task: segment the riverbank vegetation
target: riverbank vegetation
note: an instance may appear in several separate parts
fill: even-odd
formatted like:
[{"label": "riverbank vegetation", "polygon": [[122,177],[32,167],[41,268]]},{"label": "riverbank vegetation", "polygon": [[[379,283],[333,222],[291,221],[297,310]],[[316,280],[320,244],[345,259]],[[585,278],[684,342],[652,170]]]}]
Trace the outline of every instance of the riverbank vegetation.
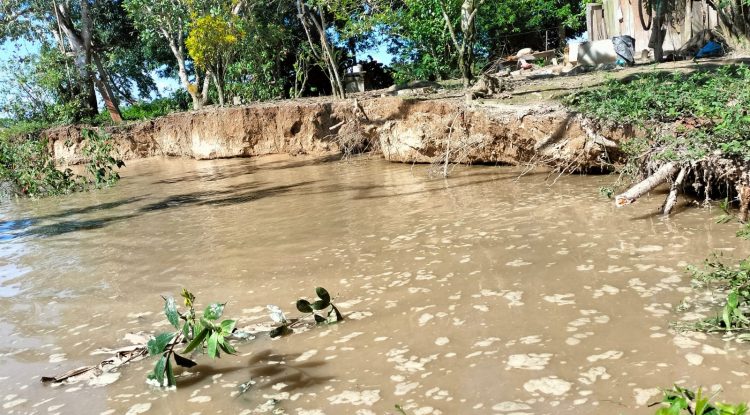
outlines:
[{"label": "riverbank vegetation", "polygon": [[[371,88],[381,88],[418,79],[436,81],[461,78],[464,88],[497,61],[528,47],[537,50],[557,49],[562,54],[567,39],[585,31],[585,3],[576,1],[540,0],[531,3],[519,0],[488,1],[482,0],[374,0],[363,2],[350,0],[294,1],[218,0],[194,1],[151,0],[85,1],[9,0],[0,5],[0,42],[7,46],[0,73],[0,115],[14,123],[37,126],[40,130],[50,126],[75,123],[96,126],[157,117],[175,111],[276,99],[326,95],[345,98],[347,73],[357,66],[367,73]],[[643,142],[632,142],[632,153],[643,162],[640,171],[649,174],[663,161],[679,158],[663,176],[672,176],[682,171],[686,181],[705,172],[697,165],[684,170],[685,158],[696,158],[696,152],[710,152],[717,139],[726,152],[750,152],[735,142],[730,131],[741,123],[742,98],[714,93],[707,86],[705,94],[694,94],[688,101],[704,101],[706,107],[680,132],[660,136],[659,151],[642,156]],[[663,124],[679,119],[683,99],[669,100],[688,91],[693,82],[722,87],[714,91],[728,91],[741,81],[741,69],[724,73],[714,79],[642,78],[635,85],[653,93],[654,113],[630,112],[628,101],[649,105],[642,97],[607,94],[617,89],[613,83],[572,103],[585,112],[622,121],[651,116]],[[720,115],[707,101],[716,98],[730,107],[733,123],[704,128]],[[612,102],[626,105],[598,105],[598,94]],[[382,57],[387,49],[390,66],[370,56]],[[680,150],[683,144],[699,143]],[[680,86],[660,87],[660,83]]]},{"label": "riverbank vegetation", "polygon": [[715,401],[715,393],[704,392],[700,387],[695,391],[675,385],[674,387],[663,391],[663,400],[656,405],[660,404],[661,408],[656,411],[655,415],[746,415],[748,412],[748,404],[742,403],[735,405],[723,403]]},{"label": "riverbank vegetation", "polygon": [[626,154],[627,164],[621,171],[633,179],[645,179],[634,187],[616,197],[616,204],[621,205],[631,203],[643,194],[665,182],[671,182],[671,189],[663,208],[663,213],[668,214],[675,205],[677,192],[687,190],[700,196],[706,201],[727,198],[739,202],[741,220],[746,220],[750,197],[748,167],[750,160],[750,116],[747,111],[750,106],[750,67],[741,64],[724,66],[689,73],[677,72],[653,72],[635,75],[621,80],[611,80],[600,87],[579,92],[564,99],[565,103],[587,116],[606,123],[635,127],[634,136],[620,147]]},{"label": "riverbank vegetation", "polygon": [[81,151],[87,161],[82,174],[76,174],[70,169],[59,169],[50,155],[48,143],[39,132],[39,123],[21,123],[8,128],[0,128],[0,182],[3,186],[3,196],[8,197],[14,194],[34,197],[65,194],[71,192],[110,186],[116,183],[120,177],[117,169],[125,164],[115,156],[113,141],[105,132],[84,129],[84,141]]}]

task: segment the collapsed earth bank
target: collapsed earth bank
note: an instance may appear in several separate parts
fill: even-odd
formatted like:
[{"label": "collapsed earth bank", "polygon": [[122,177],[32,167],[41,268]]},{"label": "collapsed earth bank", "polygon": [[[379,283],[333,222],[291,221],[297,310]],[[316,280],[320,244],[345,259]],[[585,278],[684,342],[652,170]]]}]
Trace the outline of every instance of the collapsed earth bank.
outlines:
[{"label": "collapsed earth bank", "polygon": [[[495,101],[474,101],[469,104],[458,98],[426,99],[404,99],[397,96],[360,100],[322,101],[318,100],[277,102],[240,107],[214,108],[173,114],[152,120],[105,128],[116,144],[120,157],[125,160],[162,156],[208,159],[235,157],[248,157],[282,153],[294,155],[323,155],[335,153],[351,153],[374,150],[393,162],[445,162],[514,164],[531,163],[556,167],[564,171],[584,171],[605,168],[618,159],[617,143],[634,133],[621,128],[593,126],[589,121],[555,103],[544,102],[531,105],[503,105]],[[44,132],[55,158],[62,165],[78,164],[84,161],[82,154],[84,126],[64,126]]]}]

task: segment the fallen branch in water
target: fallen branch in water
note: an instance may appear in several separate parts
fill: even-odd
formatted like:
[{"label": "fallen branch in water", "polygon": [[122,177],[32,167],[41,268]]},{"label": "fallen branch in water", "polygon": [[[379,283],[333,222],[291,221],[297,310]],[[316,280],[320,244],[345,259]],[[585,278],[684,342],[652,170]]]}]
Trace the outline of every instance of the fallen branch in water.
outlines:
[{"label": "fallen branch in water", "polygon": [[[40,379],[44,383],[74,383],[86,381],[93,385],[102,386],[116,381],[120,375],[116,370],[125,364],[153,356],[159,358],[146,383],[159,387],[177,387],[174,365],[190,369],[198,364],[190,358],[194,355],[206,353],[212,358],[218,358],[222,352],[226,354],[236,354],[233,342],[251,340],[255,339],[254,333],[266,332],[272,338],[294,333],[295,331],[306,330],[313,325],[328,325],[343,321],[344,317],[333,303],[329,292],[321,287],[316,287],[317,300],[313,301],[299,299],[296,304],[298,310],[306,314],[303,318],[287,319],[279,308],[271,305],[267,307],[271,313],[271,319],[279,325],[270,329],[263,324],[256,324],[241,330],[236,328],[236,320],[220,320],[226,303],[211,303],[206,307],[201,315],[197,314],[194,306],[195,296],[184,288],[181,295],[187,308],[181,313],[173,296],[164,298],[164,314],[174,331],[154,335],[130,334],[126,338],[135,344],[114,350],[100,349],[91,354],[107,354],[111,356],[96,365],[80,367],[55,376],[45,376]],[[175,350],[178,345],[185,345],[179,352]]]},{"label": "fallen branch in water", "polygon": [[615,198],[615,204],[618,208],[634,202],[643,195],[654,189],[656,187],[665,182],[675,174],[678,170],[677,164],[673,162],[670,162],[663,165],[653,174],[644,180],[640,182]]},{"label": "fallen branch in water", "polygon": [[111,353],[112,356],[95,365],[80,367],[55,376],[43,376],[40,380],[44,383],[74,383],[82,381],[92,380],[106,373],[112,372],[118,368],[128,363],[141,360],[148,356],[147,337],[143,337],[143,344],[137,344],[120,348],[115,350],[101,350],[94,353]]}]

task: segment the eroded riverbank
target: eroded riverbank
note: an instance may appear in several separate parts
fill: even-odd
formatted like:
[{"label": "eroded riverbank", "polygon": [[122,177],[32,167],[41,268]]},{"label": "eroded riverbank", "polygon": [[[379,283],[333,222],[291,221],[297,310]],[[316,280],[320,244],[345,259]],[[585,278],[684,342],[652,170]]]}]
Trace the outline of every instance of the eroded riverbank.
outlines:
[{"label": "eroded riverbank", "polygon": [[[520,170],[508,167],[460,167],[448,181],[427,179],[425,166],[396,165],[377,160],[322,164],[303,159],[266,158],[205,161],[155,159],[131,162],[119,186],[101,191],[2,206],[0,312],[0,399],[6,413],[138,413],[252,413],[275,409],[288,414],[387,414],[397,403],[413,414],[508,413],[651,414],[645,405],[660,388],[685,380],[687,386],[721,387],[726,400],[740,400],[748,396],[748,346],[698,334],[678,335],[668,329],[669,322],[685,317],[673,310],[691,290],[683,268],[717,251],[739,258],[748,254],[731,229],[712,223],[713,212],[691,208],[666,221],[657,214],[660,195],[619,211],[596,191],[609,177],[561,176],[552,186],[543,170],[518,178]],[[174,393],[151,390],[144,382],[151,360],[128,365],[114,384],[43,387],[38,377],[93,363],[102,357],[90,355],[96,348],[121,346],[127,332],[166,330],[160,295],[175,295],[184,286],[195,292],[199,302],[228,301],[226,315],[245,325],[267,320],[265,304],[277,304],[293,316],[295,299],[308,295],[317,284],[330,289],[348,320],[341,324],[273,341],[263,338],[238,346],[240,355],[209,363],[205,357]],[[237,396],[238,385],[253,379],[257,382],[245,395]]]},{"label": "eroded riverbank", "polygon": [[[607,168],[619,159],[618,142],[635,134],[631,128],[597,126],[557,103],[546,102],[524,105],[506,105],[498,101],[466,103],[457,97],[428,99],[385,97],[362,100],[287,101],[238,107],[216,108],[172,114],[149,121],[137,122],[104,129],[112,137],[119,157],[127,161],[157,156],[202,159],[250,157],[278,154],[317,156],[373,151],[391,162],[424,163],[447,159],[452,162],[517,165],[528,163],[559,168],[568,172]],[[83,150],[85,141],[82,131],[90,127],[78,125],[58,127],[45,131],[53,158],[61,167],[86,161]]]}]

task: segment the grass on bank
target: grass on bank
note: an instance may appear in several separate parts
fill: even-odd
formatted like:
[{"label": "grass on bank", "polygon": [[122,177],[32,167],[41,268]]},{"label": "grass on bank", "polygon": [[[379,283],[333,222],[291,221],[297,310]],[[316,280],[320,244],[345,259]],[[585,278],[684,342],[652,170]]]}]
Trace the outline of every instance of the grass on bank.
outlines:
[{"label": "grass on bank", "polygon": [[629,124],[644,127],[652,132],[644,138],[631,140],[624,148],[628,156],[637,157],[651,151],[654,159],[684,162],[699,160],[711,154],[750,162],[750,68],[743,64],[721,66],[712,70],[700,70],[690,73],[660,71],[635,75],[619,80],[609,80],[603,86],[582,91],[565,97],[562,102],[589,117],[620,124]]}]

